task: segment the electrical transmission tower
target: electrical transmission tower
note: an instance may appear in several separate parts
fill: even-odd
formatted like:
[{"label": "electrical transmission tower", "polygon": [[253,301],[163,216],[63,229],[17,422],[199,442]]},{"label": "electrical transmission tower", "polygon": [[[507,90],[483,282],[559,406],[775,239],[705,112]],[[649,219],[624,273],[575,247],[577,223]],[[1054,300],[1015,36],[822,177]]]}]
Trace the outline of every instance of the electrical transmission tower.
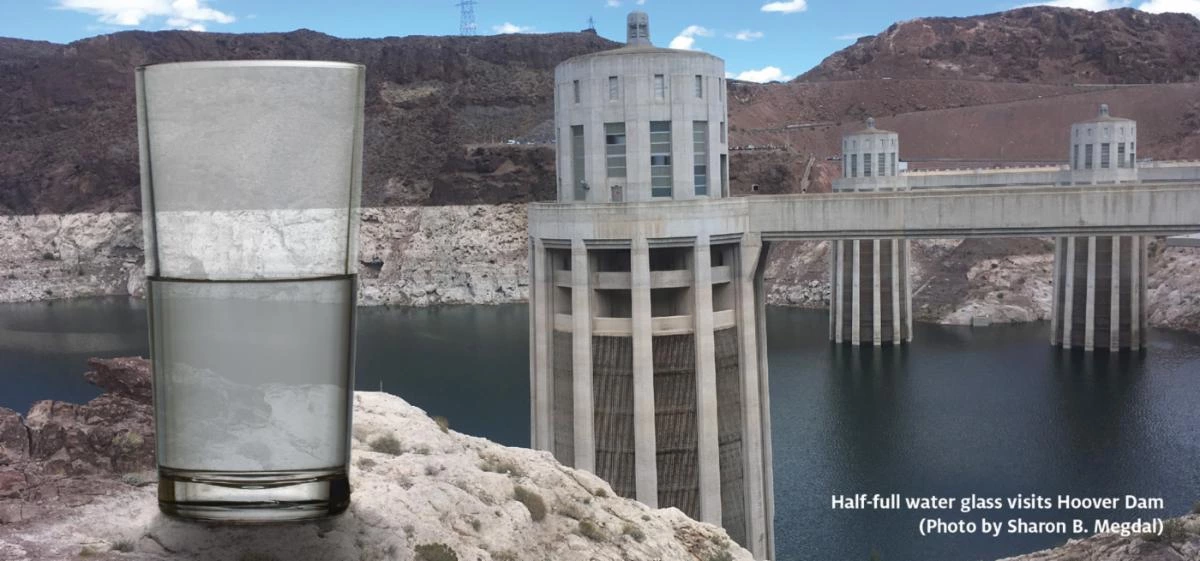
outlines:
[{"label": "electrical transmission tower", "polygon": [[474,8],[478,0],[459,0],[456,6],[460,7],[460,35],[469,36],[476,35],[477,26],[476,24]]},{"label": "electrical transmission tower", "polygon": [[589,17],[587,21],[588,23],[588,30],[594,32],[596,31],[595,26],[594,18],[590,16]]}]

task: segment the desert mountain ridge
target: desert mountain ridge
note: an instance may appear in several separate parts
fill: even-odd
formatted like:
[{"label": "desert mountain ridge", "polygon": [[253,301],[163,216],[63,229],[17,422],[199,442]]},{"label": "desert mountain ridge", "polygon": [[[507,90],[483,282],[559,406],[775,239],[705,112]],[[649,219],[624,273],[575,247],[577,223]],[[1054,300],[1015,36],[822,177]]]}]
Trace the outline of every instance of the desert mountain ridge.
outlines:
[{"label": "desert mountain ridge", "polygon": [[[553,67],[564,59],[620,45],[590,32],[460,37],[413,36],[345,40],[302,28],[294,32],[245,34],[127,31],[61,44],[0,37],[0,215],[136,210],[139,204],[133,69],[142,64],[208,59],[323,59],[355,62],[367,65],[363,204],[377,206],[520,203],[554,198],[553,115]],[[901,158],[1030,162],[1057,158],[1064,152],[1066,123],[1091,116],[1099,102],[1109,102],[1115,114],[1143,121],[1140,155],[1159,158],[1200,157],[1200,20],[1181,14],[1150,14],[1127,9],[1102,12],[1039,7],[965,18],[924,18],[896,24],[837,53],[792,82],[764,84],[730,81],[730,145],[769,145],[780,150],[732,153],[730,179],[734,192],[790,192],[827,187],[842,134],[871,116],[902,134]]]}]

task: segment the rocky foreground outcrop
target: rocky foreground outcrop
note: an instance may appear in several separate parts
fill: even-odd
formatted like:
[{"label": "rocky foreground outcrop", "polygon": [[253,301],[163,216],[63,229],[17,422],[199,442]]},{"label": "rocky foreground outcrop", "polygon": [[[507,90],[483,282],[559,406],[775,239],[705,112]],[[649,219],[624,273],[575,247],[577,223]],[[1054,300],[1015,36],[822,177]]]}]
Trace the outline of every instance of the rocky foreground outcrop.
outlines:
[{"label": "rocky foreground outcrop", "polygon": [[[351,469],[353,504],[343,516],[318,522],[249,528],[187,523],[161,516],[156,502],[149,362],[138,357],[89,361],[87,379],[105,389],[105,394],[84,405],[47,401],[36,403],[25,416],[0,408],[0,559],[7,561],[57,560],[70,558],[235,560],[242,561],[324,560],[505,561],[522,559],[583,560],[728,561],[752,559],[720,528],[691,520],[675,508],[657,509],[615,496],[610,486],[593,474],[561,466],[548,453],[501,446],[484,439],[460,434],[394,395],[375,392],[355,392]],[[1193,561],[1200,558],[1200,514],[1171,521],[1163,536],[1101,534],[1005,561]]]},{"label": "rocky foreground outcrop", "polygon": [[7,409],[0,414],[0,560],[51,560],[85,557],[105,559],[290,560],[337,560],[496,561],[526,559],[649,560],[750,560],[750,554],[733,543],[721,528],[693,521],[676,509],[652,509],[640,503],[616,497],[609,485],[592,474],[559,465],[548,453],[501,446],[487,440],[456,433],[394,395],[372,392],[355,393],[351,476],[353,503],[344,515],[322,522],[247,528],[190,524],[163,517],[158,510],[154,484],[149,364],[143,359],[93,360],[89,379],[107,390],[105,394],[84,405],[40,401],[24,418]]},{"label": "rocky foreground outcrop", "polygon": [[1194,561],[1200,558],[1200,515],[1195,514],[1166,521],[1162,535],[1140,535],[1121,536],[1117,534],[1099,534],[1084,539],[1070,540],[1063,546],[1005,559],[999,561]]}]

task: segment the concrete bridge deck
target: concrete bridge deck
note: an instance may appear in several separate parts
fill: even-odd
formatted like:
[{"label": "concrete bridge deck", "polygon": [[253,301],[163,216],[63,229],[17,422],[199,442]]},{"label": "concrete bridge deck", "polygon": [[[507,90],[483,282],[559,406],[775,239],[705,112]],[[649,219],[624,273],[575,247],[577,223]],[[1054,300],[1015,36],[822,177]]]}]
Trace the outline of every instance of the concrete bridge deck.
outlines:
[{"label": "concrete bridge deck", "polygon": [[588,240],[695,238],[698,234],[714,237],[736,233],[760,234],[764,241],[794,239],[989,237],[1138,234],[1151,235],[1189,234],[1200,230],[1200,182],[1071,186],[1044,185],[1001,188],[954,187],[903,192],[859,192],[806,195],[749,196],[714,200],[701,199],[680,201],[584,204],[536,203],[529,206],[531,236],[541,239]]}]

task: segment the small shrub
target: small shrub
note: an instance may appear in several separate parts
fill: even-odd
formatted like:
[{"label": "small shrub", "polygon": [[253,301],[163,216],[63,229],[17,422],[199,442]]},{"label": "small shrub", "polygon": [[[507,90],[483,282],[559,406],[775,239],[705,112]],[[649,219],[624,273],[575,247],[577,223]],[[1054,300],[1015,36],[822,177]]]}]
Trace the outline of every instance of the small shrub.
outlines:
[{"label": "small shrub", "polygon": [[417,454],[424,455],[431,455],[431,450],[427,445],[423,445],[418,447],[415,451]]},{"label": "small shrub", "polygon": [[425,465],[425,474],[430,477],[435,476],[443,471],[445,468],[442,466],[431,464]]},{"label": "small shrub", "polygon": [[443,543],[434,543],[430,544],[424,544],[416,546],[415,551],[415,559],[418,561],[458,561],[458,556],[450,547]]},{"label": "small shrub", "polygon": [[506,550],[506,551],[497,552],[492,554],[493,561],[517,561],[518,559],[517,555],[514,552]]},{"label": "small shrub", "polygon": [[401,455],[404,451],[400,441],[394,435],[388,434],[374,439],[370,444],[371,449],[377,452],[383,453],[395,456]]},{"label": "small shrub", "polygon": [[731,552],[727,549],[723,549],[713,553],[707,557],[706,561],[733,561],[733,556]]},{"label": "small shrub", "polygon": [[539,522],[545,519],[546,515],[546,507],[543,498],[535,492],[522,486],[516,486],[514,489],[514,498],[525,506],[529,512],[533,521]]},{"label": "small shrub", "polygon": [[623,534],[631,538],[640,543],[646,539],[645,533],[635,524],[628,522],[623,526]]},{"label": "small shrub", "polygon": [[587,517],[586,515],[578,505],[573,503],[566,503],[560,505],[556,511],[561,515],[576,520],[581,520]]},{"label": "small shrub", "polygon": [[880,551],[876,548],[871,548],[869,560],[872,561],[882,561],[882,555]]},{"label": "small shrub", "polygon": [[593,541],[599,542],[603,542],[607,541],[607,537],[601,528],[591,519],[579,520],[579,533],[583,536]]},{"label": "small shrub", "polygon": [[1179,519],[1165,520],[1161,534],[1149,533],[1145,533],[1141,535],[1142,539],[1148,542],[1163,543],[1173,543],[1185,541],[1188,536],[1183,521]]},{"label": "small shrub", "polygon": [[129,431],[115,435],[111,441],[112,445],[125,450],[139,447],[145,442],[141,435],[135,432]]},{"label": "small shrub", "polygon": [[522,469],[515,463],[509,460],[489,455],[482,458],[480,469],[484,471],[496,473],[507,474],[516,477],[522,477],[525,475]]},{"label": "small shrub", "polygon": [[365,470],[375,466],[376,462],[370,458],[364,457],[359,459],[357,463],[358,467]]},{"label": "small shrub", "polygon": [[1193,506],[1191,512],[1193,514],[1200,514],[1200,501],[1197,501]]},{"label": "small shrub", "polygon": [[131,540],[122,539],[114,542],[111,547],[112,550],[125,553],[132,552],[136,549],[135,543]]},{"label": "small shrub", "polygon": [[47,251],[42,254],[42,259],[45,260],[54,260],[55,258],[54,254],[51,252]]},{"label": "small shrub", "polygon": [[469,520],[469,522],[474,530],[474,531],[478,532],[482,529],[482,524],[480,520],[476,518],[472,517]]},{"label": "small shrub", "polygon": [[597,497],[604,498],[608,497],[608,495],[607,491],[603,488],[597,488],[593,493],[593,495]]},{"label": "small shrub", "polygon": [[449,422],[447,418],[443,416],[434,416],[433,419],[439,428],[443,433],[448,433],[449,429]]},{"label": "small shrub", "polygon": [[89,545],[84,545],[78,553],[78,557],[92,557],[100,554],[100,551],[93,547]]}]

